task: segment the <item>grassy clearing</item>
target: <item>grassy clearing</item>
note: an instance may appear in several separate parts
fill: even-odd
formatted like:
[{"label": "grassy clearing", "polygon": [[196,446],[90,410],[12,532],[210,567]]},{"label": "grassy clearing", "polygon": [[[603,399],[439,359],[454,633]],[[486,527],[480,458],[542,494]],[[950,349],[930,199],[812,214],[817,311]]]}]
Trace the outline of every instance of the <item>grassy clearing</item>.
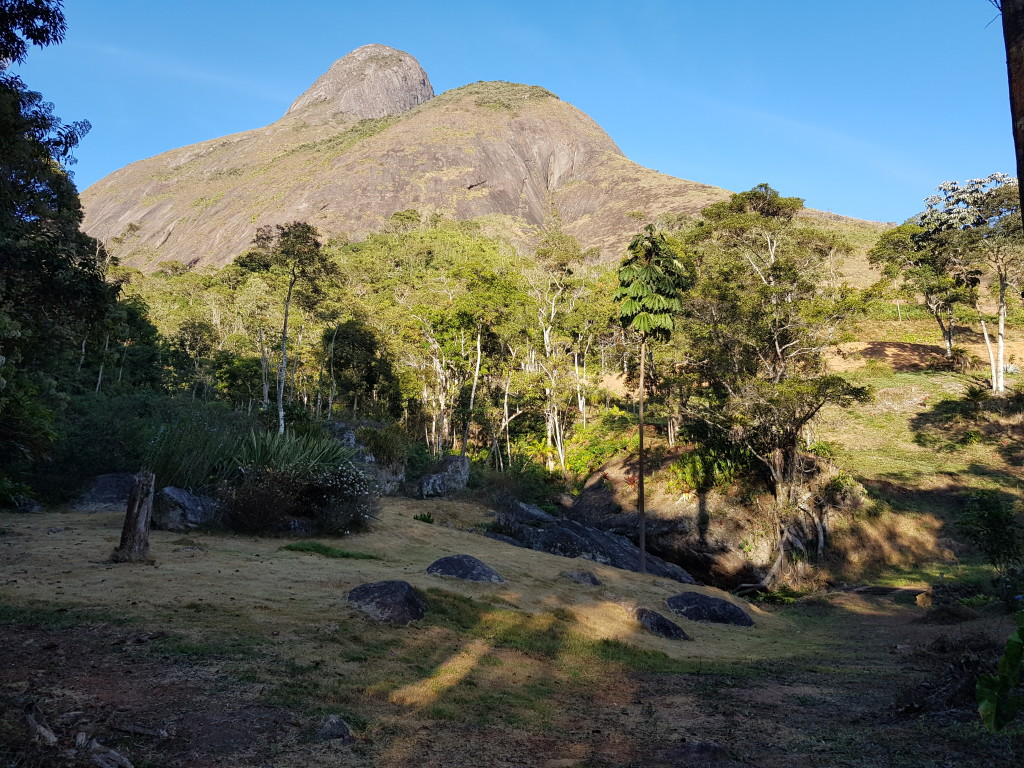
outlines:
[{"label": "grassy clearing", "polygon": [[366,553],[346,550],[314,541],[301,541],[291,543],[280,548],[283,551],[317,554],[327,558],[336,559],[381,560],[378,556]]}]

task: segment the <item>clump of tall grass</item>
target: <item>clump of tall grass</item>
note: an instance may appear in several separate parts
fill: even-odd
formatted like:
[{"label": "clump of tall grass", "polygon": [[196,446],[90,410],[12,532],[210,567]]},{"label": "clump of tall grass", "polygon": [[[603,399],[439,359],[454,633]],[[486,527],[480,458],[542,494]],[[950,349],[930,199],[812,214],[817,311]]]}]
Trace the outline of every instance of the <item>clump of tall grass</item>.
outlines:
[{"label": "clump of tall grass", "polygon": [[236,412],[205,410],[182,414],[168,424],[161,426],[148,445],[143,461],[144,466],[155,474],[157,487],[174,486],[197,492],[208,490],[220,483],[233,471],[237,454],[250,424]]},{"label": "clump of tall grass", "polygon": [[296,475],[303,478],[308,478],[334,470],[354,457],[355,450],[342,444],[328,435],[286,433],[282,435],[271,432],[253,432],[241,444],[234,462],[244,470],[269,470]]}]

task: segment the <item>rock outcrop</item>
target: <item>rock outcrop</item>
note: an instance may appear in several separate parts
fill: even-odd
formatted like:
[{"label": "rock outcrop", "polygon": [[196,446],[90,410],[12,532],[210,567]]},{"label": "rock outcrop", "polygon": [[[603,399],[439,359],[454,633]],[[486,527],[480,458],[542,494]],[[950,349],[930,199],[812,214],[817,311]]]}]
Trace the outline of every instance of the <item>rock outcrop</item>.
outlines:
[{"label": "rock outcrop", "polygon": [[[488,534],[492,538],[539,551],[571,558],[583,558],[622,569],[637,572],[639,568],[639,548],[626,537],[587,526],[575,521],[549,516],[542,512],[550,521],[544,521],[531,512],[523,513],[518,506],[512,505],[507,512],[498,517],[496,533]],[[695,583],[694,579],[682,568],[648,553],[646,560],[647,573],[689,584]]]},{"label": "rock outcrop", "polygon": [[155,496],[152,520],[152,527],[159,530],[182,532],[213,524],[219,518],[220,506],[213,498],[193,494],[183,489],[169,486],[161,489]]},{"label": "rock outcrop", "polygon": [[312,118],[318,115],[323,117],[352,116],[361,119],[381,118],[403,113],[425,102],[435,95],[426,73],[415,59],[407,53],[379,44],[361,46],[339,60],[290,106],[285,116]]}]

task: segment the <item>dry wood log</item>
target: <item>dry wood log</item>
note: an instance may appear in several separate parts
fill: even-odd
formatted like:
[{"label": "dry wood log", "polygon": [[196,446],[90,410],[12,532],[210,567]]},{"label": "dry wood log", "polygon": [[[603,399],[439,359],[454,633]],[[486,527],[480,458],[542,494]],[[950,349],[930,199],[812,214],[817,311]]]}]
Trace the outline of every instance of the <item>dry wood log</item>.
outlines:
[{"label": "dry wood log", "polygon": [[146,562],[149,558],[149,532],[154,498],[155,478],[154,473],[144,470],[136,474],[128,502],[126,516],[119,546],[114,552],[111,559],[115,562]]}]

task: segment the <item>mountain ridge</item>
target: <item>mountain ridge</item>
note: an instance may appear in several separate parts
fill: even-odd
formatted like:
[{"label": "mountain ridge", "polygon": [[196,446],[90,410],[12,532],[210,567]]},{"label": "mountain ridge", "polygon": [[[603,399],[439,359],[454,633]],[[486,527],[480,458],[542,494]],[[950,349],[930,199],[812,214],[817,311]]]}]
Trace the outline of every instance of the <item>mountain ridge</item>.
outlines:
[{"label": "mountain ridge", "polygon": [[177,260],[192,266],[223,266],[248,247],[257,227],[303,220],[315,225],[325,237],[358,238],[382,228],[395,212],[411,209],[455,219],[490,218],[497,232],[528,249],[551,214],[557,213],[564,231],[577,237],[585,249],[596,248],[602,261],[615,261],[637,228],[637,212],[650,219],[665,215],[693,215],[709,203],[728,198],[727,190],[658,173],[630,161],[592,118],[542,87],[497,81],[471,83],[434,96],[426,74],[411,55],[384,46],[370,44],[337,61],[271,125],[182,147],[130,164],[89,187],[82,194],[85,231],[103,241],[122,262],[150,272],[162,261]]}]

